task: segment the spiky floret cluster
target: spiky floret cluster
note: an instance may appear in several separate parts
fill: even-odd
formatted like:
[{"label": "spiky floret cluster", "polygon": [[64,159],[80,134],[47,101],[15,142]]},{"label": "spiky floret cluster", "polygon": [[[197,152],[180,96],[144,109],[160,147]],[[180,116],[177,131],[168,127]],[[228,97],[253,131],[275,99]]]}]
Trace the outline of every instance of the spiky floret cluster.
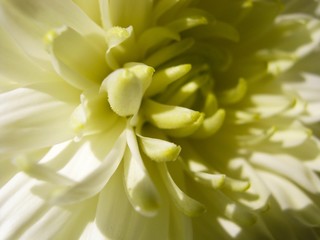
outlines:
[{"label": "spiky floret cluster", "polygon": [[[308,4],[296,14],[300,1],[255,0],[223,1],[160,0],[71,2],[58,0],[48,3],[38,0],[1,0],[1,32],[4,42],[1,51],[26,64],[19,75],[4,69],[4,86],[8,90],[0,95],[4,120],[0,121],[3,132],[0,150],[4,155],[3,166],[7,171],[2,180],[3,187],[2,194],[6,232],[8,238],[39,236],[59,238],[71,233],[75,236],[116,239],[191,239],[227,239],[233,237],[237,239],[279,239],[290,236],[294,239],[316,239],[319,234],[319,201],[315,199],[320,190],[320,182],[316,173],[319,169],[319,142],[312,130],[319,119],[319,114],[314,110],[319,104],[319,77],[309,69],[302,72],[304,62],[320,58],[316,50],[320,37],[320,23],[312,11],[317,3]],[[12,224],[17,215],[8,213],[24,194],[37,203],[26,211],[22,223]],[[21,51],[10,38],[11,36],[25,52]],[[11,194],[12,189],[20,189],[16,195]],[[59,222],[47,222],[59,216]],[[50,231],[40,232],[43,225]],[[19,203],[22,209],[28,203]]]}]

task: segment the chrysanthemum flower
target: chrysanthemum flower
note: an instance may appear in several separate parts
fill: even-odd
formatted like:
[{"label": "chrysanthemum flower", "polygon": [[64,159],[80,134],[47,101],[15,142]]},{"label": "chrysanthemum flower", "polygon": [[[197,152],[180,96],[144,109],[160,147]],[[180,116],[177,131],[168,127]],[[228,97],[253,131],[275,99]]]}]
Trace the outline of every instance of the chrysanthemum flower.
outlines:
[{"label": "chrysanthemum flower", "polygon": [[113,240],[258,239],[320,239],[320,182],[318,174],[320,170],[319,122],[320,118],[320,55],[318,47],[320,36],[319,7],[315,0],[94,0],[0,0],[0,192],[0,239],[109,239]]}]

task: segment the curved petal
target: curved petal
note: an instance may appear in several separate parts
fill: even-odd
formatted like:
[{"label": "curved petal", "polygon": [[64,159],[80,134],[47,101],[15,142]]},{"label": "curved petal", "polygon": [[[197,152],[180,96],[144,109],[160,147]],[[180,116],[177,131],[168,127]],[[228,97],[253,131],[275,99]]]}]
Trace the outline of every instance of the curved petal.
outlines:
[{"label": "curved petal", "polygon": [[128,126],[126,130],[128,148],[130,149],[130,154],[125,155],[124,164],[124,169],[125,189],[130,202],[137,212],[146,216],[152,216],[156,214],[158,210],[160,201],[160,197],[157,189],[154,183],[150,177],[148,172],[144,165],[140,152],[137,140],[135,134],[134,130]]},{"label": "curved petal", "polygon": [[159,163],[157,166],[163,181],[169,193],[172,198],[172,200],[178,209],[188,216],[196,216],[200,215],[206,211],[206,209],[204,205],[192,198],[185,194],[176,184],[172,178],[167,168],[166,163]]},{"label": "curved petal", "polygon": [[82,201],[91,197],[95,195],[100,192],[112,176],[118,167],[123,157],[125,149],[126,143],[125,139],[125,135],[126,134],[122,133],[115,143],[113,147],[98,168],[97,168],[92,172],[83,180],[70,187],[57,188],[56,192],[53,192],[52,199],[55,204],[68,204]]},{"label": "curved petal", "polygon": [[[41,82],[54,80],[58,80],[60,78],[53,73],[45,70],[41,68],[28,57],[18,46],[4,29],[0,26],[0,53],[0,82],[4,84],[18,84],[15,87],[23,85],[30,84],[37,82]],[[1,86],[1,92],[3,89]]]},{"label": "curved petal", "polygon": [[288,179],[292,182],[304,189],[314,194],[320,193],[320,181],[317,175],[311,169],[307,167],[301,162],[297,159],[284,154],[278,155],[270,155],[256,152],[250,160],[252,164],[259,168],[263,170],[268,171]]},{"label": "curved petal", "polygon": [[31,56],[37,59],[48,63],[48,55],[44,48],[43,37],[47,31],[62,25],[66,25],[74,29],[82,34],[93,34],[102,36],[102,30],[75,4],[69,0],[60,0],[47,2],[39,0],[15,0],[11,1],[5,0],[1,0],[0,3],[1,6],[0,11],[0,23],[10,34],[21,47]]},{"label": "curved petal", "polygon": [[[0,127],[1,131],[0,142],[0,152],[13,153],[18,153],[19,151],[28,150],[50,146],[55,144],[72,138],[73,134],[68,125],[69,118],[75,106],[73,98],[74,91],[62,90],[58,90],[61,92],[55,93],[56,89],[63,89],[66,85],[55,83],[53,84],[47,83],[44,85],[34,85],[29,88],[20,88],[0,95]],[[70,95],[64,96],[67,91]],[[53,96],[49,92],[51,91]]]},{"label": "curved petal", "polygon": [[151,217],[145,217],[136,212],[128,200],[123,186],[122,177],[122,171],[117,171],[110,180],[99,196],[99,200],[96,213],[96,223],[101,232],[105,235],[107,239],[121,239],[128,240],[135,239],[146,240],[153,239],[157,240],[168,239],[168,235],[169,222],[167,221],[168,217],[168,203],[166,199],[163,199],[162,204],[162,208],[158,215]]},{"label": "curved petal", "polygon": [[259,171],[259,173],[264,179],[269,188],[279,205],[282,210],[292,211],[291,212],[296,218],[305,224],[311,226],[319,226],[320,222],[319,216],[320,212],[320,209],[307,194],[295,185],[289,181],[284,178],[279,177],[271,173],[263,171]]},{"label": "curved petal", "polygon": [[74,2],[91,18],[94,22],[101,26],[102,25],[101,20],[102,20],[99,7],[99,0],[93,0],[89,1],[85,0],[71,0]]},{"label": "curved petal", "polygon": [[25,230],[29,225],[33,223],[38,219],[41,214],[46,211],[48,207],[45,204],[43,200],[36,196],[31,193],[31,188],[35,185],[36,181],[35,181],[21,173],[14,177],[1,189],[0,196],[1,207],[0,222],[0,226],[1,238],[8,239],[17,239]]},{"label": "curved petal", "polygon": [[103,22],[103,26],[107,29],[113,26],[128,27],[126,26],[132,25],[135,29],[136,32],[140,33],[146,26],[146,25],[150,24],[150,18],[152,11],[153,1],[147,0],[138,0],[134,1],[118,0],[116,1],[100,0],[100,9],[102,17]]},{"label": "curved petal", "polygon": [[101,82],[107,74],[107,67],[104,58],[105,47],[100,45],[98,41],[90,40],[90,38],[82,35],[78,32],[65,26],[61,26],[60,28],[48,31],[44,38],[44,40],[47,45],[50,56],[53,66],[57,73],[73,86],[80,89],[88,89],[98,82]]}]

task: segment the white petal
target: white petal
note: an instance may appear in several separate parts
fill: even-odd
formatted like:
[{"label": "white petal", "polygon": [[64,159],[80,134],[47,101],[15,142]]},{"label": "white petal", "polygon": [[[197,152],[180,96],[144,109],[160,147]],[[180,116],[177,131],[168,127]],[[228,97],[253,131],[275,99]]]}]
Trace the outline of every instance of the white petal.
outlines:
[{"label": "white petal", "polygon": [[252,226],[256,222],[257,218],[251,209],[246,207],[242,205],[236,197],[229,197],[229,192],[224,192],[219,190],[200,188],[196,188],[197,185],[193,185],[196,189],[193,190],[194,194],[197,194],[206,205],[208,209],[207,215],[200,216],[200,218],[217,218],[217,216],[224,216],[228,219],[232,221],[240,226]]},{"label": "white petal", "polygon": [[99,193],[115,172],[123,157],[124,152],[126,144],[125,136],[123,132],[117,140],[111,150],[105,158],[99,167],[88,175],[85,179],[80,182],[69,188],[61,189],[57,188],[58,192],[54,192],[52,201],[58,204],[68,204],[81,201],[91,197]]},{"label": "white petal", "polygon": [[42,39],[46,32],[49,30],[62,25],[66,25],[78,31],[83,34],[95,34],[102,35],[102,30],[88,17],[70,0],[63,0],[51,1],[50,3],[39,0],[19,0],[9,1],[5,0],[1,1],[0,16],[0,22],[13,37],[17,42],[28,54],[36,59],[40,59],[46,63],[48,59],[48,55],[45,50]]},{"label": "white petal", "polygon": [[125,189],[129,199],[136,211],[146,216],[154,216],[157,212],[159,207],[160,199],[159,193],[149,175],[144,165],[142,158],[140,154],[138,143],[133,128],[128,127],[126,131],[127,137],[127,143],[130,150],[130,154],[126,154],[124,163],[124,167]]},{"label": "white petal", "polygon": [[104,55],[106,48],[105,44],[99,44],[99,41],[93,41],[95,40],[80,34],[80,33],[66,26],[61,27],[47,32],[44,38],[46,44],[51,55],[51,60],[54,67],[58,74],[66,80],[69,83],[77,88],[84,89],[90,88],[94,83],[101,82],[107,74],[107,66],[104,57]]},{"label": "white petal", "polygon": [[219,218],[218,221],[225,230],[231,237],[236,238],[237,235],[241,232],[241,228],[236,224],[232,221],[231,221],[223,218]]},{"label": "white petal", "polygon": [[[306,102],[306,107],[307,115],[302,117],[303,121],[310,123],[318,122],[320,119],[320,114],[318,110],[320,105],[320,97],[319,93],[320,89],[320,74],[317,63],[320,56],[318,52],[316,52],[308,57],[302,60],[302,64],[299,64],[292,69],[288,74],[284,74],[281,78],[284,82],[284,88],[288,91],[292,91],[297,92],[302,99]],[[290,81],[287,80],[290,79]]]},{"label": "white petal", "polygon": [[79,239],[82,240],[105,240],[106,238],[99,229],[96,223],[94,222],[90,222],[85,228]]},{"label": "white petal", "polygon": [[[0,116],[1,114],[0,125],[1,132],[0,141],[0,152],[16,152],[24,150],[46,147],[66,140],[72,138],[73,134],[71,130],[68,126],[69,118],[75,105],[69,100],[73,100],[74,92],[63,88],[67,85],[55,83],[53,85],[48,83],[44,85],[35,85],[30,88],[22,88],[7,92],[0,95]],[[56,96],[50,96],[51,94]]]},{"label": "white petal", "polygon": [[[132,25],[139,34],[149,23],[149,20],[151,16],[152,10],[153,1],[147,0],[137,0],[133,2],[124,0],[110,1],[104,0],[100,0],[100,9],[102,13],[103,25],[107,30],[111,25],[114,26],[126,27]],[[136,14],[132,15],[133,11]]]},{"label": "white petal", "polygon": [[302,126],[293,127],[295,126],[289,127],[289,125],[287,129],[283,129],[275,130],[275,131],[269,139],[273,142],[279,142],[281,143],[283,148],[294,147],[298,146],[302,144],[309,138],[310,138],[312,134],[311,130],[307,129]]},{"label": "white petal", "polygon": [[28,232],[26,236],[26,240],[31,239],[36,239],[43,235],[47,235],[52,234],[51,236],[43,239],[79,239],[79,236],[81,236],[85,230],[87,225],[91,223],[93,220],[96,212],[97,198],[94,198],[82,203],[65,208],[62,208],[63,212],[55,207],[46,213]]},{"label": "white petal", "polygon": [[257,168],[261,168],[265,171],[269,171],[277,174],[291,180],[296,184],[309,191],[313,193],[320,193],[320,180],[316,174],[297,159],[284,154],[278,155],[270,155],[262,153],[258,153],[254,153],[250,160],[250,162],[256,166]]},{"label": "white petal", "polygon": [[16,239],[33,223],[38,220],[41,215],[48,209],[43,200],[36,196],[31,192],[32,187],[36,185],[36,181],[31,179],[24,174],[20,173],[14,177],[1,189],[0,194],[1,209],[0,214],[0,226],[1,238],[6,239]]},{"label": "white petal", "polygon": [[33,163],[32,160],[29,159],[25,157],[20,156],[15,158],[14,161],[15,164],[20,171],[22,171],[27,174],[33,178],[37,179],[60,185],[69,185],[73,184],[73,181],[68,178],[56,173],[54,170],[42,165],[42,164]]},{"label": "white petal", "polygon": [[282,95],[268,94],[253,94],[250,99],[254,106],[254,107],[249,108],[249,111],[256,113],[263,118],[273,116],[281,113],[291,108],[295,105],[296,102],[294,98],[290,98]]},{"label": "white petal", "polygon": [[250,226],[254,224],[257,220],[256,216],[251,210],[236,202],[226,194],[220,191],[218,191],[214,193],[213,192],[211,197],[209,196],[210,192],[206,193],[211,204],[214,204],[213,201],[217,201],[217,203],[216,207],[219,208],[217,211],[222,211],[222,214],[229,219],[240,226]]},{"label": "white petal", "polygon": [[264,210],[268,208],[268,200],[270,196],[270,192],[263,181],[256,172],[256,171],[245,159],[237,158],[230,161],[229,167],[234,171],[241,171],[241,175],[242,179],[248,179],[251,185],[249,189],[246,191],[247,197],[242,198],[242,196],[237,195],[238,201],[242,203],[252,209],[259,210]]},{"label": "white petal", "polygon": [[[105,158],[112,148],[115,140],[121,133],[124,127],[125,126],[118,123],[119,125],[114,125],[112,130],[103,133],[85,137],[78,142],[70,141],[53,146],[47,154],[39,161],[40,165],[44,166],[75,182],[79,182],[83,180],[100,166],[104,158]],[[57,184],[58,183],[47,178],[48,182]]]},{"label": "white petal", "polygon": [[166,199],[162,200],[163,207],[156,217],[144,217],[135,211],[128,200],[123,187],[123,182],[122,169],[120,168],[113,176],[100,194],[96,215],[96,223],[101,232],[105,235],[107,239],[112,239],[133,240],[137,239],[142,240],[148,240],[152,239],[159,240],[168,239],[168,230],[169,224],[168,220],[169,216],[168,209],[168,204]]},{"label": "white petal", "polygon": [[110,29],[113,25],[111,17],[109,13],[110,9],[110,5],[109,1],[105,0],[99,0],[100,11],[101,15],[101,19],[103,28],[106,30]]},{"label": "white petal", "polygon": [[35,222],[29,222],[29,226],[25,230],[25,231],[19,239],[25,240],[32,239],[40,238],[43,239],[49,239],[56,235],[56,234],[59,230],[60,229],[64,227],[66,222],[68,222],[68,221],[70,217],[70,212],[64,209],[63,209],[56,207],[52,207],[45,210],[41,216],[39,216],[39,220]]},{"label": "white petal", "polygon": [[129,154],[125,155],[124,162],[124,167],[125,189],[129,200],[132,205],[136,211],[145,216],[153,216],[157,213],[159,206],[159,197],[152,182],[146,172],[140,166],[136,159]]},{"label": "white petal", "polygon": [[284,178],[279,177],[271,173],[263,171],[259,171],[259,175],[261,175],[268,186],[268,187],[279,204],[282,210],[287,210],[305,224],[311,226],[319,226],[320,222],[319,216],[320,212],[320,209],[313,201],[309,196],[294,184]]},{"label": "white petal", "polygon": [[106,102],[107,98],[107,93],[99,93],[99,88],[94,88],[83,92],[80,97],[82,103],[76,108],[71,117],[71,125],[77,135],[77,138],[81,139],[81,137],[97,134],[111,129],[116,123],[119,119],[118,115],[115,114],[110,107]]},{"label": "white petal", "polygon": [[170,217],[169,224],[170,222],[169,231],[169,239],[177,239],[192,240],[194,236],[193,235],[193,230],[192,219],[186,216],[181,212],[177,209],[173,209],[176,207],[172,205],[170,213]]},{"label": "white petal", "polygon": [[159,163],[158,166],[159,171],[163,181],[170,195],[169,195],[172,199],[178,209],[188,216],[198,216],[204,213],[206,210],[204,205],[185,194],[176,184],[172,178],[167,168],[166,163]]},{"label": "white petal", "polygon": [[71,0],[74,2],[88,15],[91,19],[99,25],[101,25],[101,16],[99,6],[99,0],[93,0],[89,2],[90,1],[82,0]]},{"label": "white petal", "polygon": [[55,159],[50,162],[54,163],[56,160],[63,159],[68,159],[68,162],[59,172],[64,175],[67,176],[76,181],[81,181],[86,177],[92,172],[98,168],[103,160],[107,155],[112,148],[115,138],[113,134],[118,137],[119,131],[115,125],[113,131],[109,134],[104,133],[92,136],[84,139],[78,143],[73,143],[69,146],[69,150],[66,151]]},{"label": "white petal", "polygon": [[[9,83],[15,83],[21,86],[22,85],[38,82],[50,81],[59,79],[59,77],[53,73],[47,70],[42,69],[31,60],[16,44],[6,31],[0,26],[0,36],[1,40],[0,45],[0,82]],[[1,90],[4,89],[0,86]]]},{"label": "white petal", "polygon": [[108,47],[105,57],[109,67],[114,70],[122,67],[126,63],[134,61],[138,58],[138,49],[136,45],[135,34],[133,27],[131,25],[126,28],[118,27],[113,27],[107,30],[105,36]]},{"label": "white petal", "polygon": [[259,169],[258,174],[263,177],[264,181],[277,200],[283,210],[288,209],[302,209],[312,203],[312,201],[305,193],[293,184],[281,177],[275,175],[266,171],[262,171],[260,170]]}]

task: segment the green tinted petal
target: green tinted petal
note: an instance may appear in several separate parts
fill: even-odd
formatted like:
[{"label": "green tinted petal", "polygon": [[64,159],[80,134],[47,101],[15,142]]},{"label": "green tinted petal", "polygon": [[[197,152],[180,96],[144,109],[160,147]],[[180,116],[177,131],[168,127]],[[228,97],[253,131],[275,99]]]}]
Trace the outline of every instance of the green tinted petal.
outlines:
[{"label": "green tinted petal", "polygon": [[181,147],[173,143],[163,140],[155,138],[151,138],[147,137],[139,136],[140,147],[144,152],[150,159],[155,161],[158,162],[175,161],[179,155],[181,150]]},{"label": "green tinted petal", "polygon": [[172,198],[178,209],[179,209],[184,213],[189,216],[196,216],[206,211],[205,207],[200,203],[186,195],[174,182],[172,178],[169,173],[165,163],[159,163],[158,168],[160,172],[162,178]]},{"label": "green tinted petal", "polygon": [[199,112],[195,111],[185,108],[180,107],[161,104],[146,98],[142,105],[143,112],[148,121],[149,121],[156,126],[163,129],[175,129],[180,128],[187,127],[198,121],[203,115]]}]

